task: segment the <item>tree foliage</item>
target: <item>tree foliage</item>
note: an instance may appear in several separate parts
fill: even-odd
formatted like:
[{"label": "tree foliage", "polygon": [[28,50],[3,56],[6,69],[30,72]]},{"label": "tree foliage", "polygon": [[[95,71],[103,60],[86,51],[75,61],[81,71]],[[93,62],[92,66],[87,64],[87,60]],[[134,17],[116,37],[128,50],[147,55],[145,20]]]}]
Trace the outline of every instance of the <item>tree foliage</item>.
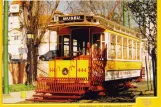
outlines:
[{"label": "tree foliage", "polygon": [[[58,6],[60,1],[58,0],[54,1],[23,1],[23,10],[25,23],[24,24],[27,30],[29,30],[29,32],[34,34],[34,44],[36,45],[40,43],[43,36],[46,30],[48,25],[50,24],[51,19],[52,19],[55,12]],[[38,34],[38,30],[40,30],[41,28],[41,31],[39,35]],[[43,21],[42,19],[43,16]]]},{"label": "tree foliage", "polygon": [[133,0],[132,2],[128,2],[127,5],[131,11],[134,17],[133,17],[135,21],[139,26],[141,33],[147,38],[147,42],[148,52],[149,54],[152,58],[153,77],[154,96],[158,95],[157,94],[157,62],[156,51],[157,47],[156,49],[157,37],[157,19],[156,21],[157,15],[157,5],[156,0]]},{"label": "tree foliage", "polygon": [[[107,19],[112,20],[120,23],[121,21],[122,23],[122,11],[121,7],[122,8],[120,0],[112,0],[114,1],[108,0],[87,0],[83,1],[85,0],[72,1],[71,0],[67,1],[67,3],[68,5],[66,10],[72,14],[92,14],[99,15],[105,18],[109,18]],[[115,8],[116,7],[118,8]]]},{"label": "tree foliage", "polygon": [[37,63],[38,47],[41,42],[42,39],[45,33],[47,28],[51,21],[51,20],[53,17],[58,6],[60,1],[59,0],[53,1],[34,1],[30,0],[32,1],[22,1],[23,14],[24,18],[24,26],[27,30],[27,33],[33,35],[33,38],[28,39],[27,45],[28,49],[28,58],[27,58],[30,69],[29,71],[30,71],[27,77],[27,82],[29,82],[29,84],[33,84],[33,81],[37,80]]},{"label": "tree foliage", "polygon": [[155,46],[157,41],[156,37],[157,33],[157,19],[156,21],[157,15],[157,11],[156,0],[144,0],[146,1],[140,0],[133,0],[132,2],[128,2],[127,5],[131,12],[134,17],[133,17],[135,21],[139,26],[141,33],[146,37],[148,41],[151,45]]}]

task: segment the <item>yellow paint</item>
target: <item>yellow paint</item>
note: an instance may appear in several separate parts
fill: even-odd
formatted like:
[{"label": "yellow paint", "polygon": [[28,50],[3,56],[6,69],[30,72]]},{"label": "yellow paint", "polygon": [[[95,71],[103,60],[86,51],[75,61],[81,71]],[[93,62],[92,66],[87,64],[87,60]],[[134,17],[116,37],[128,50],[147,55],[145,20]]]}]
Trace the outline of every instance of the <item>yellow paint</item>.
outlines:
[{"label": "yellow paint", "polygon": [[26,91],[21,91],[21,98],[26,98]]},{"label": "yellow paint", "polygon": [[[54,60],[56,61],[52,60],[54,61],[49,61],[49,77],[54,77],[59,78],[63,77],[64,78],[74,78],[78,77],[79,78],[81,77],[89,79],[88,78],[88,60],[76,60],[78,61],[74,60]],[[63,75],[62,70],[65,68],[67,68],[69,71],[67,75]],[[54,69],[56,66],[56,71],[54,74]]]},{"label": "yellow paint", "polygon": [[78,75],[76,76],[81,77],[86,77],[88,80],[88,71],[89,73],[88,66],[88,60],[77,60],[78,62],[77,63],[77,67]]},{"label": "yellow paint", "polygon": [[[68,107],[72,107],[87,106],[96,107],[94,106],[113,107],[119,106],[122,107],[161,107],[161,77],[161,72],[158,72],[161,70],[161,66],[157,66],[158,67],[157,69],[158,73],[157,71],[158,80],[157,83],[158,93],[157,97],[147,97],[149,96],[143,97],[138,97],[136,98],[136,102],[132,103],[94,103],[96,104],[90,103],[72,103],[50,103],[52,104],[42,103],[41,102],[39,103],[33,104],[34,107],[42,107],[46,106],[50,107],[57,106],[64,107],[64,105]],[[161,8],[157,8],[158,16],[157,20],[158,24],[157,29],[158,27],[157,37],[157,41],[161,41],[161,37],[158,35],[161,34],[161,30],[158,29],[161,29],[161,12]],[[2,96],[2,91],[0,91],[3,100],[0,100],[1,106],[4,107],[13,107],[17,106],[17,107],[22,105],[23,106],[29,107],[32,106],[32,102],[31,104],[23,103],[25,104],[4,104],[2,101],[5,99],[3,95]],[[156,51],[160,54],[157,54],[157,59],[158,65],[161,63],[161,46],[161,42],[157,42],[158,50]],[[1,1],[0,4],[0,19],[2,23],[2,12],[3,1]],[[2,24],[0,26],[1,31],[0,32],[0,44],[1,44],[0,48],[2,51]],[[0,59],[0,64],[1,62],[0,69],[1,69],[0,71],[2,72],[2,52],[1,50]],[[161,0],[157,0],[157,7],[161,7]],[[144,104],[146,103],[144,102],[150,102],[150,104],[148,106]],[[1,79],[0,85],[2,88],[2,79]],[[2,74],[1,72],[0,75],[2,78]],[[150,101],[145,101],[145,100],[149,100]]]},{"label": "yellow paint", "polygon": [[50,71],[53,69],[54,69],[54,61],[49,61],[49,77],[54,77],[54,72]]},{"label": "yellow paint", "polygon": [[123,34],[110,30],[107,30],[107,29],[103,32],[107,32],[117,35],[124,37],[129,38],[136,41],[141,41],[139,38],[130,36]]},{"label": "yellow paint", "polygon": [[126,61],[119,61],[109,60],[111,61],[107,61],[106,68],[106,70],[122,70],[135,69],[141,69],[142,65],[142,62],[138,62]]}]

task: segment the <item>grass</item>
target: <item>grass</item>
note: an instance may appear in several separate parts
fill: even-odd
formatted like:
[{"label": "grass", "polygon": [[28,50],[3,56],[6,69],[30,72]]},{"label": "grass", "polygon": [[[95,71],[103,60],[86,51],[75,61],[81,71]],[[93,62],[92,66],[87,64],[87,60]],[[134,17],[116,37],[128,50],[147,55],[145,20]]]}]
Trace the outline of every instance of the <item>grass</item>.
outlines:
[{"label": "grass", "polygon": [[32,85],[18,84],[13,84],[15,85],[10,85],[9,87],[9,91],[12,92],[26,91],[34,90],[35,88],[36,87]]}]

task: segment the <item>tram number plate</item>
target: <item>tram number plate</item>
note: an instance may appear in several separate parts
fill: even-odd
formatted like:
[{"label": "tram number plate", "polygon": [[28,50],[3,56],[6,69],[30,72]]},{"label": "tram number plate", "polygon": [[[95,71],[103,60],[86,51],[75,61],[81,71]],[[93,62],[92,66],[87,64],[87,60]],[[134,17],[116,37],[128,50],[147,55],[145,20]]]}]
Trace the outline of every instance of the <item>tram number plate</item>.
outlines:
[{"label": "tram number plate", "polygon": [[110,80],[114,80],[127,78],[136,77],[140,76],[140,70],[130,70],[126,71],[106,71],[105,74],[105,81]]}]

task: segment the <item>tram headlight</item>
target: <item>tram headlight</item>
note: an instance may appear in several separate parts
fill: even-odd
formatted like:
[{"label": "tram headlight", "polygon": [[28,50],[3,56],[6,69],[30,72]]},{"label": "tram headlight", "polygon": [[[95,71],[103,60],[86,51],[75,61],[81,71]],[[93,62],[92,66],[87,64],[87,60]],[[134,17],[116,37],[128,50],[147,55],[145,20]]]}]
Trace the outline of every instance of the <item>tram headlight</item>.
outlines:
[{"label": "tram headlight", "polygon": [[69,71],[67,68],[63,68],[62,73],[63,75],[67,75]]}]

